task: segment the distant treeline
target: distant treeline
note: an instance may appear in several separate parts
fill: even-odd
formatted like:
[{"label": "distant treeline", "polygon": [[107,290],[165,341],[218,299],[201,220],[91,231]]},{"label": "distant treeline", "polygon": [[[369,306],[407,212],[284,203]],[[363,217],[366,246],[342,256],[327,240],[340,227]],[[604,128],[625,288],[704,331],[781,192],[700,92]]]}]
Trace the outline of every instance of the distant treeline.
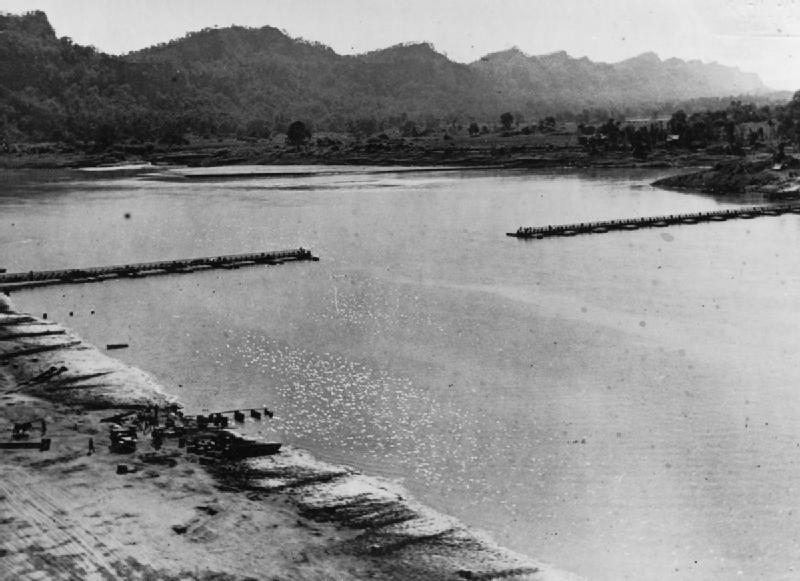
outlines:
[{"label": "distant treeline", "polygon": [[[666,116],[682,109],[693,132],[700,111],[726,109],[731,98],[675,99],[677,89],[653,86],[677,78],[691,79],[705,72],[722,81],[730,71],[716,65],[708,70],[674,59],[662,62],[652,56],[615,65],[601,65],[559,54],[530,58],[517,52],[498,53],[471,65],[454,63],[425,44],[403,45],[355,57],[343,56],[320,44],[293,39],[275,28],[250,29],[239,27],[204,30],[174,41],[116,58],[56,36],[43,11],[19,15],[0,14],[0,138],[8,142],[62,142],[99,150],[118,143],[182,144],[187,136],[261,138],[285,132],[296,119],[315,131],[348,132],[359,137],[395,129],[408,136],[447,127],[494,126],[503,112],[510,112],[516,126],[533,125],[546,118],[589,125],[620,118]],[[780,119],[793,105],[776,106],[775,96],[756,99],[750,107],[759,115],[771,106],[767,114]],[[637,75],[648,75],[648,92],[634,95],[629,87],[637,85]],[[750,77],[738,75],[733,86],[756,83]],[[780,126],[786,135],[794,135],[794,122]],[[703,92],[718,91],[706,83]],[[590,81],[596,92],[585,90]],[[653,97],[664,94],[670,102]]]},{"label": "distant treeline", "polygon": [[689,114],[683,109],[678,109],[668,118],[641,119],[628,122],[611,118],[597,126],[582,123],[578,125],[579,142],[591,150],[631,150],[635,156],[646,157],[648,152],[659,147],[673,146],[695,148],[723,145],[729,153],[743,152],[745,147],[756,147],[760,145],[770,145],[779,149],[782,142],[800,144],[800,90],[789,102],[771,107],[767,105],[758,106],[738,100],[731,101],[725,108],[695,111]]}]

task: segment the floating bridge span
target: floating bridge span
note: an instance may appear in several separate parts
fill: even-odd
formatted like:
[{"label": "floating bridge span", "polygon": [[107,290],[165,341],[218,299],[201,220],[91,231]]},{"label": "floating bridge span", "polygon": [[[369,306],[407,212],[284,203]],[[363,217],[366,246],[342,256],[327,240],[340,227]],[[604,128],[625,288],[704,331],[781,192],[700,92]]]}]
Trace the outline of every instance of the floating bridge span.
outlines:
[{"label": "floating bridge span", "polygon": [[509,232],[506,236],[531,239],[540,239],[558,236],[566,237],[581,234],[598,234],[613,231],[636,230],[640,228],[665,227],[676,225],[687,225],[705,222],[719,222],[731,219],[750,219],[762,216],[776,216],[787,213],[793,213],[800,214],[800,203],[753,206],[717,211],[635,218],[535,227],[521,227],[515,232]]},{"label": "floating bridge span", "polygon": [[0,291],[5,291],[46,285],[97,282],[115,278],[134,278],[154,275],[188,273],[203,269],[216,268],[230,269],[261,264],[279,264],[290,261],[315,261],[319,259],[303,248],[298,249],[229,255],[107,266],[41,271],[35,271],[0,274]]}]

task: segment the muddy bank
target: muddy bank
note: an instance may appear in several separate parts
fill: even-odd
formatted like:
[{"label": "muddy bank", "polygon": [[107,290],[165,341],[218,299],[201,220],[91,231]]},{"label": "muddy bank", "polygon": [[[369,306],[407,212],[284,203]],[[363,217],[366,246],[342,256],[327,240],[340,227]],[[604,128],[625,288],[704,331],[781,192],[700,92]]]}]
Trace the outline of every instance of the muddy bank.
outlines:
[{"label": "muddy bank", "polygon": [[800,196],[800,160],[790,157],[777,162],[770,156],[753,159],[730,161],[716,164],[713,168],[696,172],[668,177],[654,182],[655,186],[673,189],[679,189],[720,195],[731,194],[759,193],[775,199],[790,199]]},{"label": "muddy bank", "polygon": [[228,460],[189,453],[171,438],[156,448],[142,433],[134,453],[112,453],[108,419],[119,414],[170,405],[172,401],[147,374],[109,358],[62,326],[4,309],[0,303],[0,439],[8,442],[15,424],[30,423],[27,442],[50,439],[50,449],[0,449],[0,514],[0,569],[19,579],[121,578],[126,579],[426,579],[570,579],[574,577],[497,546],[492,540],[412,500],[402,488],[344,467],[321,463],[303,451],[284,447],[279,454],[240,460]]}]

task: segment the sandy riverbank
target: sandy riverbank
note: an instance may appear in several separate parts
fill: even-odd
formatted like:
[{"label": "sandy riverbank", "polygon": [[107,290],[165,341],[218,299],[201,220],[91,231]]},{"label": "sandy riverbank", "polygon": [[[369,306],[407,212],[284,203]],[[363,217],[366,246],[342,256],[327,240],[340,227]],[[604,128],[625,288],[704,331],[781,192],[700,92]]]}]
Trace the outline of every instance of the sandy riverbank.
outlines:
[{"label": "sandy riverbank", "polygon": [[[345,468],[320,462],[304,452],[286,447],[278,454],[245,460],[207,462],[168,440],[157,452],[142,434],[135,454],[114,454],[109,449],[109,424],[100,421],[123,411],[168,404],[172,399],[145,373],[111,359],[60,325],[13,312],[0,298],[0,442],[10,442],[14,422],[32,422],[31,441],[39,441],[43,418],[51,450],[0,450],[0,571],[8,579],[340,579],[572,579],[576,578],[499,547],[487,537],[410,499],[403,489]],[[117,475],[119,464],[126,464],[132,472]],[[90,437],[96,452],[88,455]]]}]

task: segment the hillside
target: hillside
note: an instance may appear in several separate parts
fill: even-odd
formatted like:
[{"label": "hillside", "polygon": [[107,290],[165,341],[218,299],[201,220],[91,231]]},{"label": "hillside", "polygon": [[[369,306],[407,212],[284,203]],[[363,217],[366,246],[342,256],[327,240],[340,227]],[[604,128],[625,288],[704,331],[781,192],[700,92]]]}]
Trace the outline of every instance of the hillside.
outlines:
[{"label": "hillside", "polygon": [[495,116],[493,110],[501,108],[503,102],[485,98],[489,88],[470,67],[450,61],[426,44],[401,45],[353,57],[339,55],[323,45],[294,40],[272,27],[256,29],[233,27],[225,29],[206,29],[170,43],[129,54],[123,59],[129,63],[169,63],[186,76],[191,84],[222,95],[252,118],[262,118],[279,125],[300,117],[311,120],[315,126],[346,131],[348,121],[364,117],[378,117],[396,124],[408,119],[485,114]]},{"label": "hillside", "polygon": [[516,48],[486,56],[472,64],[472,68],[502,88],[506,96],[528,107],[535,107],[537,102],[549,106],[557,104],[574,109],[605,107],[620,110],[649,103],[675,102],[704,97],[716,97],[733,94],[759,94],[767,90],[757,75],[740,72],[736,69],[715,64],[705,64],[698,61],[685,62],[679,59],[660,60],[655,53],[646,53],[615,64],[595,63],[587,58],[575,59],[563,51],[541,56],[527,56]]},{"label": "hillside", "polygon": [[113,142],[119,138],[148,139],[154,135],[167,136],[176,111],[193,106],[201,96],[177,82],[171,73],[172,68],[162,64],[143,66],[98,52],[93,48],[76,45],[68,38],[57,38],[44,13],[34,12],[22,16],[0,15],[0,136],[8,140],[57,141],[92,140],[101,144]]},{"label": "hillside", "polygon": [[325,46],[293,40],[273,27],[250,29],[235,27],[224,29],[208,29],[158,47],[149,48],[125,56],[128,62],[170,63],[194,75],[212,77],[248,90],[257,88],[255,94],[241,96],[241,106],[251,107],[253,98],[263,103],[265,90],[269,96],[268,107],[280,100],[276,87],[294,105],[330,103],[333,115],[353,116],[366,111],[381,111],[384,116],[421,116],[494,118],[509,108],[527,117],[593,108],[618,110],[705,97],[762,93],[768,91],[757,76],[719,65],[673,59],[662,61],[652,52],[616,64],[596,63],[586,58],[576,59],[563,52],[529,57],[517,49],[491,54],[469,65],[453,62],[427,44],[406,44],[352,57],[339,55]]},{"label": "hillside", "polygon": [[233,135],[259,137],[283,130],[294,119],[303,119],[318,129],[341,131],[363,129],[362,133],[414,123],[420,127],[445,123],[494,122],[504,110],[530,121],[545,115],[572,115],[588,108],[595,118],[650,112],[659,105],[672,107],[681,100],[765,92],[759,77],[715,64],[664,60],[650,53],[615,64],[595,63],[586,58],[576,59],[562,52],[541,56],[528,56],[516,49],[493,54],[467,65],[454,62],[424,43],[400,45],[357,56],[344,56],[321,44],[295,39],[273,27],[207,29],[117,58],[57,37],[44,12],[32,12],[21,16],[0,14],[0,135],[8,140],[93,142],[99,148],[118,141],[179,143],[187,132],[203,136]]}]

